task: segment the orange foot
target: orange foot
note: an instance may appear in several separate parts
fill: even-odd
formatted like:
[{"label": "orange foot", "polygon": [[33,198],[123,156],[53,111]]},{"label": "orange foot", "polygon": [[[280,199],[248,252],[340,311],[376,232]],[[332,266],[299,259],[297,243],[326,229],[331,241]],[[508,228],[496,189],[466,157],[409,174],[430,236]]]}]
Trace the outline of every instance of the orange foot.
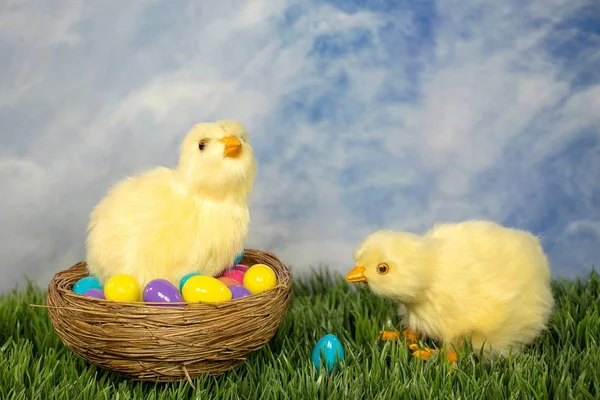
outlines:
[{"label": "orange foot", "polygon": [[399,340],[399,332],[397,331],[392,331],[382,330],[384,331],[380,331],[380,340],[385,341],[395,341]]},{"label": "orange foot", "polygon": [[413,331],[409,329],[405,329],[402,333],[404,338],[411,344],[417,343],[417,342],[421,337],[421,335],[417,332]]},{"label": "orange foot", "polygon": [[457,353],[453,350],[447,350],[446,353],[446,358],[450,363],[454,364],[458,362],[458,357]]},{"label": "orange foot", "polygon": [[435,352],[435,350],[425,347],[421,349],[415,348],[412,344],[411,350],[413,350],[412,355],[417,358],[424,360],[428,360]]},{"label": "orange foot", "polygon": [[[409,345],[409,349],[412,351],[412,355],[416,358],[423,360],[428,360],[437,350],[431,349],[427,347],[421,349],[417,344],[413,343]],[[458,357],[457,353],[453,349],[446,352],[446,360],[452,364],[451,369],[451,373],[455,373],[455,368],[458,361]]]}]

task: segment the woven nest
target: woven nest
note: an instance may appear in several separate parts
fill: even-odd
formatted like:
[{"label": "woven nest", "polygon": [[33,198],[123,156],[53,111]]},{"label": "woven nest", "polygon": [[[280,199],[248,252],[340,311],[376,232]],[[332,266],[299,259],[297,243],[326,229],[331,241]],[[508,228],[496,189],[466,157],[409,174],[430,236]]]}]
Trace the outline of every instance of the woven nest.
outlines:
[{"label": "woven nest", "polygon": [[191,383],[191,377],[203,374],[217,375],[243,363],[249,353],[262,347],[273,337],[289,306],[291,298],[291,275],[286,266],[271,253],[249,249],[244,252],[242,263],[248,265],[262,263],[272,267],[278,278],[277,286],[262,293],[223,303],[199,303],[170,307],[140,303],[126,303],[106,301],[78,295],[72,292],[72,286],[80,279],[88,275],[86,264],[82,262],[56,274],[49,284],[47,306],[53,326],[63,343],[73,352],[92,363],[117,373],[124,374],[135,380],[162,382],[186,379]]}]

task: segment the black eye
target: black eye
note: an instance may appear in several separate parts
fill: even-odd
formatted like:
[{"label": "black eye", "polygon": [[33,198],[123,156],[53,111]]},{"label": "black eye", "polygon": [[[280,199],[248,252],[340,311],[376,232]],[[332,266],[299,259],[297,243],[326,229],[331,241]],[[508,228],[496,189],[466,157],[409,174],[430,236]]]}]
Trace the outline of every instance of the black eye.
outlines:
[{"label": "black eye", "polygon": [[207,142],[206,140],[202,140],[201,142],[200,140],[199,147],[200,151],[203,151],[206,147]]},{"label": "black eye", "polygon": [[377,270],[379,274],[384,275],[388,273],[389,271],[389,267],[387,264],[383,263],[377,266]]}]

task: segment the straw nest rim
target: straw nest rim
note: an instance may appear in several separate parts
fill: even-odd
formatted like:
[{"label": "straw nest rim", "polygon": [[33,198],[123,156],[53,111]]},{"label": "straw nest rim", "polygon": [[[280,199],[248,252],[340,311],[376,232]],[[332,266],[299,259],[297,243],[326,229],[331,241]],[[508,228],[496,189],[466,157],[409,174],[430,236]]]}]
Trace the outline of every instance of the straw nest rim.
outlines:
[{"label": "straw nest rim", "polygon": [[241,263],[246,265],[265,264],[273,269],[277,277],[277,284],[274,288],[258,294],[221,303],[190,303],[166,306],[143,303],[130,303],[102,300],[75,294],[72,290],[73,285],[80,279],[88,275],[86,263],[82,261],[65,270],[56,273],[49,284],[46,304],[53,327],[66,347],[89,362],[117,373],[126,375],[133,380],[163,382],[185,379],[193,386],[191,377],[204,374],[215,375],[225,372],[244,362],[248,354],[261,348],[271,340],[289,308],[292,294],[292,274],[273,253],[246,248]]}]

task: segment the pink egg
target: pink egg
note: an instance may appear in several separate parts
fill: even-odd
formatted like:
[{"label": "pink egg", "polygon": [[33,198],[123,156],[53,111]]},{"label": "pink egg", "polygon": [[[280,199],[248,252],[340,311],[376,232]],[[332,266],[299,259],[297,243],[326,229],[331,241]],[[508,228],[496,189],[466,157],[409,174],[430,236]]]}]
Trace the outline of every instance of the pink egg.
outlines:
[{"label": "pink egg", "polygon": [[243,279],[245,272],[238,270],[232,269],[234,270],[228,270],[224,271],[221,277],[227,277],[232,279],[236,281],[241,285],[243,285]]},{"label": "pink egg", "polygon": [[250,267],[246,265],[241,264],[237,264],[233,269],[234,270],[243,271],[241,272],[246,272]]},{"label": "pink egg", "polygon": [[229,287],[230,286],[239,285],[239,282],[232,278],[226,276],[222,276],[218,278],[217,279],[222,282],[227,286]]}]

